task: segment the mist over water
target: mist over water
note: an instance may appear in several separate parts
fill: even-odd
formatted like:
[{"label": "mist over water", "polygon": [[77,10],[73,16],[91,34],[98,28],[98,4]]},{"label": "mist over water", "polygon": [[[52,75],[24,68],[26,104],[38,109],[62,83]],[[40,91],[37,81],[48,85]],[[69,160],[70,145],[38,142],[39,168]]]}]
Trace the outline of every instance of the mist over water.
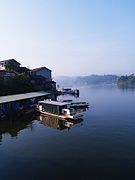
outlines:
[{"label": "mist over water", "polygon": [[89,179],[92,177],[100,178],[101,177],[111,178],[130,177],[135,177],[135,119],[135,113],[134,109],[135,105],[135,89],[125,89],[114,86],[106,86],[82,86],[78,87],[80,91],[80,97],[76,98],[72,96],[62,96],[58,99],[72,99],[75,101],[87,101],[91,107],[84,114],[83,120],[75,124],[70,128],[65,127],[57,120],[42,119],[39,115],[33,115],[28,117],[24,117],[24,119],[1,121],[0,122],[0,179],[8,179],[12,180],[17,179],[75,179]]}]

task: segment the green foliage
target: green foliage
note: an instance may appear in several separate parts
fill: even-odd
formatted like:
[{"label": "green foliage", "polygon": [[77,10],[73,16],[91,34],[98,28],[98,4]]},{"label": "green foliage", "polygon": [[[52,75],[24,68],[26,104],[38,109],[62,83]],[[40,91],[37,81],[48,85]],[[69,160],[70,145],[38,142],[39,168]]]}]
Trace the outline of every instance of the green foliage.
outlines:
[{"label": "green foliage", "polygon": [[31,92],[35,90],[36,90],[34,86],[31,82],[30,76],[29,75],[25,73],[22,73],[17,75],[14,77],[10,77],[12,78],[5,79],[2,77],[0,77],[0,94],[1,96],[4,95],[14,94],[21,93]]},{"label": "green foliage", "polygon": [[0,93],[4,91],[4,78],[2,77],[0,77]]},{"label": "green foliage", "polygon": [[16,67],[12,61],[7,61],[5,65],[6,70],[12,71],[16,71]]},{"label": "green foliage", "polygon": [[[17,75],[8,77],[0,75],[0,96],[9,95],[11,94],[26,93],[30,92],[35,91],[49,90],[52,88],[46,86],[41,80],[41,82],[37,80],[33,80],[33,78],[28,72],[22,73],[16,72],[16,74]],[[9,71],[15,71],[14,67],[12,63],[7,63],[6,67],[8,70]]]}]

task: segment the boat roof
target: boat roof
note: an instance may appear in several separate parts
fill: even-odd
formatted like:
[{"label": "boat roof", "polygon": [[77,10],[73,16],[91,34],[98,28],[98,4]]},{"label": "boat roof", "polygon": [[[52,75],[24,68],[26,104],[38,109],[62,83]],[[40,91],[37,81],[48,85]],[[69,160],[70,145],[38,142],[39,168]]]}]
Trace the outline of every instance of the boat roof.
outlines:
[{"label": "boat roof", "polygon": [[39,103],[49,104],[53,105],[62,106],[69,105],[71,103],[64,102],[54,101],[50,100],[52,101],[46,100],[44,101],[39,101]]},{"label": "boat roof", "polygon": [[45,96],[45,95],[49,95],[50,93],[43,91],[40,91],[36,92],[26,93],[20,94],[10,95],[4,96],[0,96],[0,104],[5,103],[17,101],[27,99],[38,97]]}]

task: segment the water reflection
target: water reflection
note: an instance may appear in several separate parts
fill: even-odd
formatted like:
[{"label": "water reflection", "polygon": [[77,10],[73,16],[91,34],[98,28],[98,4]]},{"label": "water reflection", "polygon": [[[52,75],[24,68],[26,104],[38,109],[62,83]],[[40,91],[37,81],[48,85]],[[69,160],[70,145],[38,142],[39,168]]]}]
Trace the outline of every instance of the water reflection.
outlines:
[{"label": "water reflection", "polygon": [[40,120],[43,125],[53,128],[60,130],[63,130],[68,128],[68,129],[72,128],[75,124],[80,124],[80,122],[82,126],[83,124],[82,125],[83,119],[73,120],[60,119],[60,118],[49,115],[39,115],[35,117],[37,118],[36,119]]},{"label": "water reflection", "polygon": [[[79,100],[80,101],[85,99],[90,105],[90,111],[85,114],[84,121],[73,126],[72,127],[70,133],[67,132],[68,128],[62,131],[52,128],[46,124],[39,124],[45,121],[37,121],[34,116],[34,121],[28,118],[23,121],[13,122],[0,121],[0,136],[4,136],[2,145],[0,145],[0,180],[11,179],[9,180],[20,179],[87,179],[111,179],[134,179],[135,175],[135,145],[134,141],[135,133],[135,93],[131,93],[130,91],[123,92],[116,87],[94,87],[86,86],[84,87],[80,87],[81,96]],[[8,132],[13,136],[18,133],[18,139],[13,139],[12,142],[3,135]],[[31,134],[31,130],[34,125],[34,132]],[[79,128],[77,128],[81,123],[85,124]],[[21,129],[25,130],[20,131]]]},{"label": "water reflection", "polygon": [[135,85],[127,85],[119,84],[117,85],[120,90],[125,91],[130,91],[134,92],[135,90]]},{"label": "water reflection", "polygon": [[32,122],[34,115],[33,116],[31,115],[26,115],[28,116],[24,116],[20,118],[18,118],[14,117],[6,119],[1,119],[0,122],[0,144],[2,141],[3,137],[5,134],[9,134],[11,137],[12,138],[17,137],[19,132],[23,129],[28,128],[32,131],[33,129],[33,120]]},{"label": "water reflection", "polygon": [[[7,119],[1,119],[0,122],[0,143],[1,143],[3,138],[5,134],[9,134],[11,137],[12,138],[17,137],[19,132],[24,129],[28,129],[32,131],[34,127],[34,121],[37,120],[41,122],[41,124],[45,125],[46,126],[60,130],[68,129],[72,128],[75,124],[83,125],[83,119],[74,120],[70,120],[60,119],[56,117],[52,116],[37,114],[26,114],[28,115],[24,115],[21,117],[10,117]],[[81,113],[86,111],[88,109],[84,108],[79,108],[81,109],[76,109],[76,112]]]},{"label": "water reflection", "polygon": [[[80,124],[82,127],[83,123],[83,119],[82,118],[80,119],[73,120],[69,119],[71,120],[67,119],[61,119],[57,117],[49,115],[45,115],[41,114],[39,115],[38,116],[37,114],[36,119],[42,121],[40,122],[46,126],[50,126],[49,127],[61,130],[67,129],[68,127],[68,129],[72,128],[75,124]],[[74,109],[76,113],[82,113],[88,110],[88,108],[78,108]]]}]

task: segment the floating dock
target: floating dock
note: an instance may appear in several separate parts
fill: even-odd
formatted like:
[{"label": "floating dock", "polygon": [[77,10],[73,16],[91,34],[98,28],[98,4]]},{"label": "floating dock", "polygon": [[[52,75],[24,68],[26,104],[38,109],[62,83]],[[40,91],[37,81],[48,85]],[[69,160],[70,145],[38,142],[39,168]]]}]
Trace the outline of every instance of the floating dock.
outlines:
[{"label": "floating dock", "polygon": [[74,89],[74,90],[70,88],[63,88],[63,89],[58,91],[58,95],[64,95],[68,94],[79,97],[79,90],[78,89]]},{"label": "floating dock", "polygon": [[15,113],[16,112],[20,112],[26,110],[26,111],[32,108],[33,107],[35,107],[36,103],[41,100],[50,98],[51,94],[47,92],[43,91],[37,91],[39,92],[35,92],[19,94],[5,96],[1,96],[0,99],[0,118],[1,118],[8,115],[9,114]]}]

